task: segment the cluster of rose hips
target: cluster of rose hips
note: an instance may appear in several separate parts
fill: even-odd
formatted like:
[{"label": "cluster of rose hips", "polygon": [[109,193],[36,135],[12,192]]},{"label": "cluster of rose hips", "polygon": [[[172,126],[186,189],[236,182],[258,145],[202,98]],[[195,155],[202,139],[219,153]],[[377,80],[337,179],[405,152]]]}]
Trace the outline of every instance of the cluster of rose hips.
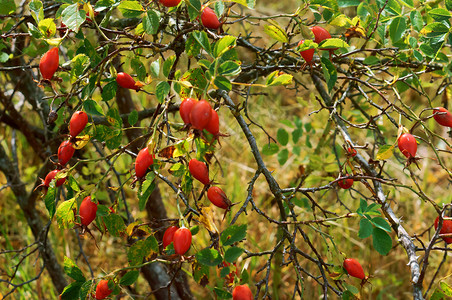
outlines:
[{"label": "cluster of rose hips", "polygon": [[[319,26],[314,26],[310,28],[314,36],[314,39],[315,43],[319,44],[323,41],[327,39],[331,38],[331,36],[329,32],[325,29]],[[310,49],[302,51],[301,50],[300,54],[305,60],[308,64],[311,64],[314,56],[315,49]],[[301,46],[305,41],[306,40],[301,40],[298,44],[298,46]],[[327,49],[330,51],[330,55],[337,49]],[[322,50],[324,49],[319,49]]]},{"label": "cluster of rose hips", "polygon": [[[214,30],[218,29],[221,25],[214,11],[210,8],[206,6],[202,8],[201,17],[201,21],[204,27]],[[159,0],[160,3],[166,7],[174,7],[178,6],[181,1],[182,0]]]}]

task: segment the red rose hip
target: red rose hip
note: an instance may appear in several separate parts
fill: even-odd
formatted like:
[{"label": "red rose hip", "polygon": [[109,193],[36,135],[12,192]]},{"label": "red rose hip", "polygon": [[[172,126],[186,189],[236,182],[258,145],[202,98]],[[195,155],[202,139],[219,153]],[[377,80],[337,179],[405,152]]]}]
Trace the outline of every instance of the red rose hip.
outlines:
[{"label": "red rose hip", "polygon": [[219,208],[228,209],[231,204],[230,200],[229,200],[224,192],[221,188],[214,186],[213,186],[209,188],[207,192],[207,196],[210,202]]},{"label": "red rose hip", "polygon": [[182,119],[185,124],[190,124],[190,113],[194,105],[198,102],[196,99],[190,98],[185,98],[180,105],[179,112]]},{"label": "red rose hip", "polygon": [[174,233],[180,228],[176,226],[171,226],[167,228],[163,236],[162,243],[163,241],[163,247],[164,249],[173,242],[174,238]]},{"label": "red rose hip", "polygon": [[141,150],[140,150],[138,154],[135,163],[135,167],[136,175],[139,179],[145,176],[148,169],[153,163],[155,156],[149,153],[148,147],[146,147]]},{"label": "red rose hip", "polygon": [[220,23],[218,18],[215,13],[211,8],[207,7],[205,7],[201,14],[201,21],[204,27],[208,28],[209,29],[215,30],[219,28],[221,24]]},{"label": "red rose hip", "polygon": [[192,239],[192,235],[189,229],[184,227],[178,229],[174,232],[173,241],[174,249],[176,253],[176,254],[183,255],[188,251],[191,245]]},{"label": "red rose hip", "polygon": [[166,7],[174,7],[178,5],[182,1],[180,0],[159,0],[161,4],[165,6]]},{"label": "red rose hip", "polygon": [[201,100],[196,103],[192,108],[190,112],[190,122],[193,128],[197,129],[202,131],[202,130],[206,128],[206,127],[210,121],[212,114],[212,109],[209,103],[205,100]]},{"label": "red rose hip", "polygon": [[40,61],[39,66],[40,71],[43,78],[49,80],[51,79],[58,68],[59,64],[59,51],[57,47],[54,47],[47,52],[43,55]]},{"label": "red rose hip", "polygon": [[239,285],[235,287],[232,294],[233,296],[233,300],[251,300],[253,299],[253,295],[249,287],[245,284],[246,285]]},{"label": "red rose hip", "polygon": [[80,206],[79,211],[81,222],[84,226],[87,226],[95,219],[98,207],[97,208],[97,203],[92,202],[91,200],[91,196],[86,196],[83,200]]},{"label": "red rose hip", "polygon": [[69,123],[69,130],[71,137],[75,137],[83,131],[88,122],[88,116],[85,112],[81,111],[76,111],[72,116]]},{"label": "red rose hip", "polygon": [[442,107],[436,107],[438,108],[434,108],[434,113],[435,113],[433,117],[437,123],[443,126],[450,127],[452,127],[452,114],[446,109]]},{"label": "red rose hip", "polygon": [[[452,233],[452,220],[447,219],[443,219],[442,227],[439,233],[442,234],[448,234]],[[442,237],[442,238],[447,244],[451,244],[452,242],[452,237]],[[437,229],[439,221],[439,215],[435,220],[434,224],[435,230]]]},{"label": "red rose hip", "polygon": [[196,159],[191,159],[189,163],[189,171],[193,177],[205,185],[207,185],[210,183],[208,170],[207,165],[203,162],[199,161]]},{"label": "red rose hip", "polygon": [[348,179],[344,179],[340,180],[337,182],[340,188],[345,189],[350,189],[353,184],[354,180],[351,178],[346,178]]},{"label": "red rose hip", "polygon": [[72,143],[68,141],[63,141],[60,145],[58,149],[58,157],[59,163],[63,166],[65,166],[72,157],[75,151],[75,149]]},{"label": "red rose hip", "polygon": [[[311,63],[314,55],[315,49],[307,49],[309,50],[300,51],[300,54],[303,58],[308,64]],[[298,45],[299,46],[303,44],[304,42],[304,40],[301,40]]]},{"label": "red rose hip", "polygon": [[211,109],[211,117],[208,123],[205,128],[207,131],[215,136],[217,136],[219,133],[219,117],[217,112],[213,109]]},{"label": "red rose hip", "polygon": [[357,260],[352,258],[349,258],[344,260],[343,265],[344,268],[350,276],[358,278],[362,280],[366,279],[365,278],[365,274],[363,269],[361,265]]},{"label": "red rose hip", "polygon": [[399,149],[402,153],[404,155],[408,158],[413,157],[415,157],[417,150],[417,144],[416,140],[412,134],[408,133],[404,133],[399,137],[398,142],[398,147]]},{"label": "red rose hip", "polygon": [[[44,182],[44,186],[49,187],[49,186],[51,182],[55,177],[59,171],[58,170],[54,170],[50,172],[49,172],[45,178]],[[56,187],[63,185],[66,180],[66,177],[63,178],[59,179],[58,179],[55,184]]]},{"label": "red rose hip", "polygon": [[98,300],[107,298],[113,291],[108,288],[108,280],[101,280],[98,284],[96,288],[96,291],[95,298],[98,299]]},{"label": "red rose hip", "polygon": [[117,74],[116,81],[120,87],[121,87],[129,89],[137,90],[139,89],[136,85],[136,83],[134,79],[128,74],[123,72],[121,72]]}]

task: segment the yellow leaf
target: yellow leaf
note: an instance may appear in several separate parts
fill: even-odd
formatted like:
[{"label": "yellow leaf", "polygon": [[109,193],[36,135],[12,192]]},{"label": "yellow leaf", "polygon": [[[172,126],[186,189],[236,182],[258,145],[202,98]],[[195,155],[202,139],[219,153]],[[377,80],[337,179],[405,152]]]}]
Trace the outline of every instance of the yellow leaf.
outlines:
[{"label": "yellow leaf", "polygon": [[199,218],[198,221],[208,230],[213,233],[218,233],[218,231],[213,221],[212,211],[210,207],[201,207],[200,213],[201,213]]},{"label": "yellow leaf", "polygon": [[77,136],[76,140],[74,144],[74,148],[76,149],[80,149],[84,147],[89,142],[90,138],[90,136],[89,135],[86,135],[82,136]]},{"label": "yellow leaf", "polygon": [[384,145],[380,147],[376,157],[377,160],[385,160],[390,158],[391,156],[392,158],[394,146],[392,145]]},{"label": "yellow leaf", "polygon": [[131,236],[135,227],[136,226],[140,224],[140,223],[141,222],[138,221],[134,222],[128,225],[127,229],[126,230],[128,236]]}]

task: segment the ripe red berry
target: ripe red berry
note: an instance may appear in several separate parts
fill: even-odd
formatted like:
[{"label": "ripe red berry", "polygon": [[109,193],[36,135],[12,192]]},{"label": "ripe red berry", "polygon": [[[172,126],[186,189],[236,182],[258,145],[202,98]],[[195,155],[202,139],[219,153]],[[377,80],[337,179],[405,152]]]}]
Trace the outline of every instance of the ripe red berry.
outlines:
[{"label": "ripe red berry", "polygon": [[188,251],[191,245],[192,239],[192,235],[189,229],[183,227],[176,230],[173,237],[173,243],[176,254],[183,255]]},{"label": "ripe red berry", "polygon": [[340,188],[341,187],[343,189],[347,189],[351,188],[351,187],[353,184],[354,180],[350,178],[345,179],[341,180],[340,180],[337,182]]},{"label": "ripe red berry", "polygon": [[365,277],[364,271],[361,265],[357,260],[352,258],[349,258],[344,260],[343,265],[344,268],[350,276],[358,278],[364,281]]},{"label": "ripe red berry", "polygon": [[81,222],[84,226],[87,226],[95,219],[98,207],[97,208],[97,203],[92,202],[91,200],[91,196],[86,196],[83,200],[80,206],[79,211]]},{"label": "ripe red berry", "polygon": [[153,159],[155,158],[155,155],[150,154],[148,148],[149,147],[146,147],[141,150],[140,150],[138,154],[135,163],[135,167],[136,175],[139,179],[145,176],[148,169],[153,163]]},{"label": "ripe red berry", "polygon": [[108,288],[108,280],[101,280],[98,284],[96,288],[96,291],[95,298],[99,300],[100,299],[104,299],[108,297],[113,291]]},{"label": "ripe red berry", "polygon": [[178,5],[182,1],[180,0],[160,0],[160,3],[166,7],[174,7]]},{"label": "ripe red berry", "polygon": [[[442,234],[448,234],[452,233],[452,220],[447,219],[443,219],[442,227],[439,233]],[[452,237],[442,237],[442,238],[447,244],[451,244],[452,242]],[[437,229],[439,221],[439,215],[435,220],[434,224],[435,230]]]},{"label": "ripe red berry", "polygon": [[205,185],[209,184],[210,183],[208,170],[207,165],[203,162],[199,161],[196,159],[191,159],[189,162],[189,170],[191,174],[194,178],[198,180]]},{"label": "ripe red berry", "polygon": [[207,7],[205,7],[201,15],[201,21],[204,27],[214,30],[218,29],[220,26],[221,25],[218,18],[215,13],[211,8]]},{"label": "ripe red berry", "polygon": [[49,80],[51,79],[58,68],[59,64],[59,51],[57,47],[54,47],[47,52],[43,55],[40,61],[39,66],[40,71],[43,78]]},{"label": "ripe red berry", "polygon": [[398,147],[402,153],[403,154],[408,158],[413,157],[415,157],[417,150],[417,144],[416,140],[412,134],[408,133],[404,133],[399,137],[398,142]]},{"label": "ripe red berry", "polygon": [[450,127],[452,127],[452,114],[446,109],[442,107],[441,107],[434,108],[434,110],[435,115],[433,117],[437,123],[443,126]]},{"label": "ripe red berry", "polygon": [[[302,51],[301,50],[300,54],[304,59],[307,63],[311,63],[314,55],[315,49],[310,49]],[[302,45],[304,42],[304,40],[301,40],[298,44],[298,46]]]},{"label": "ripe red berry", "polygon": [[185,124],[190,124],[190,113],[194,105],[198,102],[196,99],[190,98],[185,98],[187,99],[183,100],[180,106],[179,111],[180,115],[182,119]]},{"label": "ripe red berry", "polygon": [[173,242],[174,238],[174,233],[180,228],[176,226],[171,226],[167,228],[163,236],[163,240],[162,238],[163,243],[163,247],[164,249]]},{"label": "ripe red berry", "polygon": [[349,147],[347,150],[349,154],[351,157],[355,157],[357,154],[357,150],[353,148]]},{"label": "ripe red berry", "polygon": [[65,166],[72,157],[75,151],[75,149],[72,143],[68,141],[63,141],[60,145],[58,149],[58,157],[59,163],[63,166]]},{"label": "ripe red berry", "polygon": [[235,287],[232,294],[233,296],[233,300],[251,300],[253,299],[253,295],[249,287],[245,284],[246,285],[239,285]]},{"label": "ripe red berry", "polygon": [[136,90],[140,89],[136,86],[136,83],[134,79],[128,74],[123,72],[121,72],[117,74],[116,81],[120,87]]},{"label": "ripe red berry", "polygon": [[[55,177],[56,175],[59,171],[58,170],[54,170],[50,172],[46,175],[44,182],[44,186],[49,187],[49,186],[51,182]],[[66,180],[66,177],[63,178],[59,179],[58,179],[55,184],[56,187],[63,185]]]},{"label": "ripe red berry", "polygon": [[314,35],[314,41],[318,44],[320,44],[323,40],[331,38],[331,36],[329,32],[325,29],[319,26],[314,26],[310,28]]},{"label": "ripe red berry", "polygon": [[208,124],[211,118],[212,113],[212,109],[209,103],[205,100],[202,100],[195,103],[190,112],[190,122],[194,128],[202,131]]},{"label": "ripe red berry", "polygon": [[213,109],[211,109],[211,117],[208,123],[205,128],[207,131],[215,136],[217,136],[219,133],[219,117],[217,112]]},{"label": "ripe red berry", "polygon": [[213,186],[208,189],[207,196],[210,202],[216,206],[220,208],[227,209],[231,204],[230,200],[229,200],[224,192],[221,188],[214,186]]},{"label": "ripe red berry", "polygon": [[75,137],[82,132],[88,122],[88,116],[85,112],[81,111],[76,111],[72,116],[69,123],[69,130],[71,137]]}]

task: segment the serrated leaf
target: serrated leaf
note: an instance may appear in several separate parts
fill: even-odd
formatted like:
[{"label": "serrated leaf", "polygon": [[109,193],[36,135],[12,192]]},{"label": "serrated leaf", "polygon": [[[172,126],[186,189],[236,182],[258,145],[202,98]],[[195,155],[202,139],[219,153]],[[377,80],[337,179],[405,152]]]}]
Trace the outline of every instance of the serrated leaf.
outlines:
[{"label": "serrated leaf", "polygon": [[65,287],[63,291],[60,296],[60,299],[65,300],[70,300],[77,299],[79,295],[81,287],[83,284],[83,282],[75,281]]},{"label": "serrated leaf", "polygon": [[248,225],[245,224],[241,225],[234,225],[227,228],[223,231],[220,238],[223,245],[224,246],[228,246],[233,244],[242,240],[246,237],[247,226]]},{"label": "serrated leaf", "polygon": [[164,61],[163,66],[163,75],[166,77],[168,77],[172,67],[175,61],[176,57],[175,55],[169,57]]},{"label": "serrated leaf", "polygon": [[3,15],[7,15],[15,13],[16,7],[14,0],[0,0],[0,14]]},{"label": "serrated leaf", "polygon": [[319,44],[319,48],[324,49],[347,48],[350,47],[346,42],[340,39],[336,38],[330,38],[325,40]]},{"label": "serrated leaf", "polygon": [[329,92],[332,90],[337,80],[337,71],[335,67],[328,58],[322,57],[321,56],[321,61],[322,69],[324,76],[326,80]]},{"label": "serrated leaf", "polygon": [[288,43],[288,38],[286,32],[278,25],[264,25],[264,32],[271,37],[276,40],[283,43]]},{"label": "serrated leaf", "polygon": [[84,282],[80,289],[79,294],[80,299],[87,299],[87,296],[90,290],[92,283],[93,285],[93,280],[89,280],[85,282]]},{"label": "serrated leaf", "polygon": [[118,8],[121,12],[125,18],[136,18],[140,16],[144,11],[144,10],[141,4],[137,1],[123,1],[119,4]]},{"label": "serrated leaf", "polygon": [[360,220],[360,225],[358,235],[359,238],[364,239],[372,235],[373,229],[373,227],[371,223],[368,219],[364,218]]},{"label": "serrated leaf", "polygon": [[377,154],[376,157],[377,160],[385,160],[390,158],[391,156],[392,158],[394,146],[392,145],[381,145],[379,149]]},{"label": "serrated leaf", "polygon": [[84,110],[85,110],[87,114],[93,115],[97,115],[102,116],[104,115],[103,111],[100,105],[96,102],[92,100],[85,100],[83,103]]},{"label": "serrated leaf", "polygon": [[158,101],[161,103],[162,103],[166,100],[165,99],[170,91],[171,88],[168,82],[164,81],[161,82],[157,84],[155,93]]},{"label": "serrated leaf", "polygon": [[238,75],[241,71],[241,68],[239,64],[235,62],[231,61],[227,61],[223,63],[222,63],[218,69],[218,74],[222,75],[223,76],[234,76]]},{"label": "serrated leaf", "polygon": [[231,247],[227,249],[224,256],[225,261],[232,263],[236,262],[237,259],[242,255],[244,251],[242,248],[236,247]]},{"label": "serrated leaf", "polygon": [[104,223],[107,228],[108,232],[113,236],[117,237],[121,235],[121,233],[125,232],[126,228],[124,222],[124,220],[119,215],[115,214],[109,214],[111,215],[104,216],[103,219]]},{"label": "serrated leaf", "polygon": [[[116,82],[116,80],[112,80],[109,82],[103,87],[101,95],[103,101],[108,101],[114,98],[117,92],[118,86]],[[96,108],[96,112],[98,109],[100,108]]]},{"label": "serrated leaf", "polygon": [[215,44],[213,53],[214,57],[219,57],[224,53],[229,50],[235,47],[236,45],[236,37],[228,35],[227,35],[216,42]]},{"label": "serrated leaf", "polygon": [[223,260],[221,256],[217,250],[208,248],[206,248],[195,254],[197,255],[195,255],[198,262],[204,265],[212,267],[216,266],[222,262]]},{"label": "serrated leaf", "polygon": [[58,207],[56,211],[56,217],[59,228],[63,228],[67,229],[71,227],[75,218],[73,210],[76,206],[75,205],[75,199],[71,199],[61,203]]},{"label": "serrated leaf", "polygon": [[79,267],[75,264],[76,263],[66,256],[64,256],[64,271],[68,276],[77,281],[81,282],[85,282],[86,280],[82,272]]},{"label": "serrated leaf", "polygon": [[160,19],[160,14],[158,11],[154,10],[148,10],[145,16],[143,17],[142,22],[144,31],[148,34],[153,35],[157,33],[158,31]]},{"label": "serrated leaf", "polygon": [[139,272],[138,270],[134,270],[126,273],[120,280],[120,285],[126,286],[131,285],[134,283],[135,283],[139,276]]},{"label": "serrated leaf", "polygon": [[188,8],[189,17],[191,21],[198,17],[201,9],[202,8],[200,0],[189,0],[187,4]]},{"label": "serrated leaf", "polygon": [[63,10],[62,15],[62,22],[67,26],[68,30],[71,30],[77,33],[81,25],[85,22],[86,18],[86,13],[83,11],[79,11],[78,3],[73,3],[75,4],[70,5]]},{"label": "serrated leaf", "polygon": [[387,221],[384,218],[380,217],[374,217],[373,219],[372,217],[371,223],[375,226],[379,228],[388,232],[391,232],[391,227]]},{"label": "serrated leaf", "polygon": [[392,247],[392,240],[388,233],[385,231],[377,227],[374,227],[372,236],[373,238],[373,245],[374,249],[382,255],[387,255],[391,249]]},{"label": "serrated leaf", "polygon": [[193,30],[192,35],[202,48],[209,54],[211,53],[211,45],[208,38],[207,33],[204,31],[194,31]]},{"label": "serrated leaf", "polygon": [[214,84],[220,89],[227,91],[231,91],[232,87],[232,85],[229,79],[228,79],[223,76],[216,76],[214,80]]}]

